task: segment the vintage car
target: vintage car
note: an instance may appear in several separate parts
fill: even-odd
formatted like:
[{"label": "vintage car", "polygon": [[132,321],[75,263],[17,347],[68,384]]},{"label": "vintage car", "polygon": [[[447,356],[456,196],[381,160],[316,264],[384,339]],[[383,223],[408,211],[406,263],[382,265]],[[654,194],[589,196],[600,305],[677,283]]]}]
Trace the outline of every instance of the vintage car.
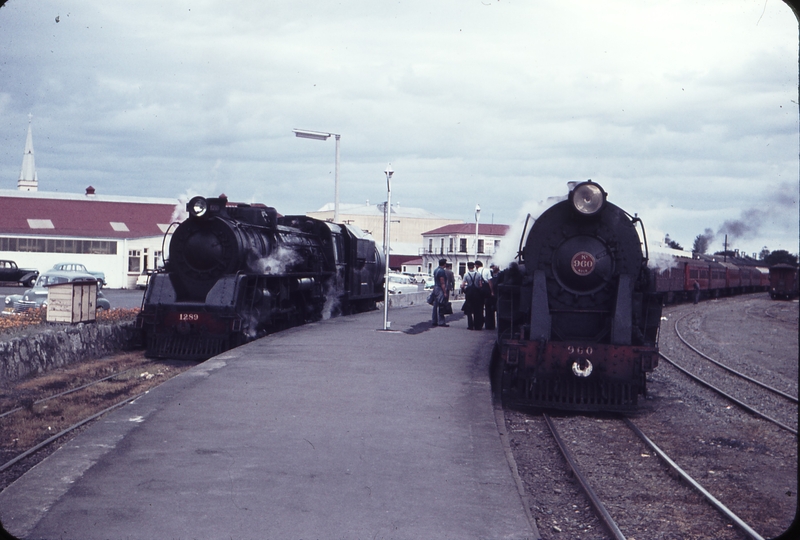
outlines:
[{"label": "vintage car", "polygon": [[[21,295],[10,295],[6,297],[4,311],[17,313],[31,309],[46,306],[48,297],[48,287],[51,285],[75,282],[86,283],[90,282],[99,283],[93,275],[83,272],[48,270],[39,276],[34,286],[26,291]],[[96,307],[97,311],[110,309],[110,303],[98,287]]]},{"label": "vintage car", "polygon": [[16,263],[16,262],[8,260],[0,260],[0,282],[16,282],[30,288],[35,282],[39,274],[38,270],[26,268],[19,268]]},{"label": "vintage car", "polygon": [[147,284],[149,280],[150,276],[156,272],[155,270],[146,270],[138,276],[135,285],[137,289],[146,289]]},{"label": "vintage car", "polygon": [[407,275],[395,273],[390,273],[388,277],[389,279],[389,293],[394,294],[408,293],[415,292],[419,292],[421,289],[420,285],[413,281],[411,277]]},{"label": "vintage car", "polygon": [[63,262],[65,263],[58,263],[52,267],[53,270],[77,272],[81,272],[90,274],[96,277],[100,287],[105,286],[106,282],[104,272],[98,271],[89,271],[82,263]]}]

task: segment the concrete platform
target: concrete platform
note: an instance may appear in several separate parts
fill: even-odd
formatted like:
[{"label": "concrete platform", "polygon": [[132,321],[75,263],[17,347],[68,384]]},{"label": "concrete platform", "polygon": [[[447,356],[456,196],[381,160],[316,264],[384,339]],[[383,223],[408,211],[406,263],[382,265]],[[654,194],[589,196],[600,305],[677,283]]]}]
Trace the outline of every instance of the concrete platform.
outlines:
[{"label": "concrete platform", "polygon": [[383,311],[329,320],[282,332],[218,356],[171,380],[131,404],[105,417],[0,493],[0,520],[12,534],[29,539],[362,539],[534,539],[539,537],[528,517],[499,435],[491,400],[488,370],[492,333],[468,331],[459,311],[449,328],[430,328],[429,305],[390,310],[391,332],[383,331]]}]

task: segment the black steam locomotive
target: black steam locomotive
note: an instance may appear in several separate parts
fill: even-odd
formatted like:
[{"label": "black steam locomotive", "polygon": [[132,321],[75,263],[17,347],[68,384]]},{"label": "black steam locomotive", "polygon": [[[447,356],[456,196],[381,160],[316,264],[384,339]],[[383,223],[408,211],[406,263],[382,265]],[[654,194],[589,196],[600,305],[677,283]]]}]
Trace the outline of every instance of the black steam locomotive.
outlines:
[{"label": "black steam locomotive", "polygon": [[642,222],[607,201],[607,195],[598,184],[588,181],[575,185],[566,200],[557,203],[542,214],[532,226],[518,264],[514,263],[500,274],[497,289],[498,340],[496,349],[504,403],[511,407],[528,407],[591,411],[622,411],[635,409],[639,395],[645,393],[646,377],[658,364],[657,340],[661,316],[661,296],[654,290],[647,267],[647,251],[643,228],[641,240],[636,228]]},{"label": "black steam locomotive", "polygon": [[194,197],[187,205],[189,217],[176,228],[170,242],[169,258],[163,271],[152,275],[148,282],[137,324],[142,331],[147,356],[189,359],[205,359],[273,331],[340,314],[375,309],[376,301],[383,298],[384,259],[372,238],[355,226],[326,222],[304,216],[279,216],[275,209],[261,204],[233,204],[221,195],[217,198]]}]

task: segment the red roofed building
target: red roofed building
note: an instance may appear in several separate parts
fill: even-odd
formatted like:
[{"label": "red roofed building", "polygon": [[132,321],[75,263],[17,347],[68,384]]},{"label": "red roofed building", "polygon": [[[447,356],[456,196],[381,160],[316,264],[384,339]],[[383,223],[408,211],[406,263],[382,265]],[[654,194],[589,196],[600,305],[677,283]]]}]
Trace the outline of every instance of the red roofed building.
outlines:
[{"label": "red roofed building", "polygon": [[446,225],[423,233],[423,247],[421,251],[423,269],[430,275],[438,265],[438,259],[445,258],[453,265],[453,269],[456,274],[462,276],[466,273],[468,261],[480,260],[487,269],[492,262],[492,258],[499,246],[502,239],[509,230],[509,226],[500,224],[479,224],[477,232],[475,224],[463,223]]},{"label": "red roofed building", "polygon": [[163,261],[162,240],[171,223],[181,218],[178,199],[164,199],[97,195],[90,186],[83,195],[35,191],[0,190],[0,259],[14,260],[19,266],[37,268],[41,273],[60,262],[82,262],[89,270],[105,272],[107,286],[114,288],[133,288],[139,274]]}]

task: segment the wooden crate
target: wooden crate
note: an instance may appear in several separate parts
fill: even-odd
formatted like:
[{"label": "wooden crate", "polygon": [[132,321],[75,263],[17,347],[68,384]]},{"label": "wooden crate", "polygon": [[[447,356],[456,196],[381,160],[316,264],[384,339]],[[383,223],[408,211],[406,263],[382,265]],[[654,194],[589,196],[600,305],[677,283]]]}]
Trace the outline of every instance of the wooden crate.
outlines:
[{"label": "wooden crate", "polygon": [[63,322],[68,323],[91,322],[96,320],[97,288],[96,282],[72,282],[52,285],[48,289],[48,300],[46,321],[51,322]]}]

